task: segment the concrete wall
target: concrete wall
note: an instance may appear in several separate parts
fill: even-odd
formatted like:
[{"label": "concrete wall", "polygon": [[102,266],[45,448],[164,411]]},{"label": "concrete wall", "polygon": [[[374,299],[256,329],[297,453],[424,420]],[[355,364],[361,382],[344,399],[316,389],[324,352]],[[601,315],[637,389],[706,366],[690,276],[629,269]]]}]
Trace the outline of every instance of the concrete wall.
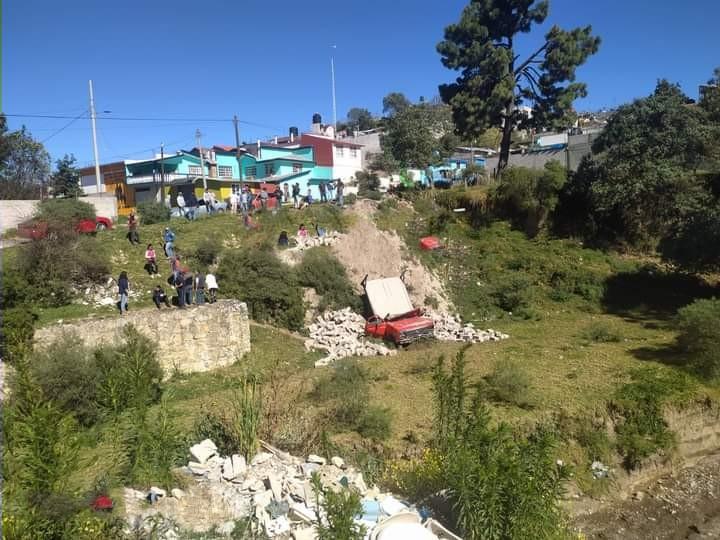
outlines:
[{"label": "concrete wall", "polygon": [[[0,200],[0,233],[16,228],[19,223],[32,217],[36,210],[37,204],[41,201],[35,200]],[[95,208],[97,215],[111,218],[115,221],[117,218],[117,202],[114,196],[109,193],[100,197],[94,196],[81,198],[82,201],[92,204]]]},{"label": "concrete wall", "polygon": [[38,329],[35,334],[36,347],[48,346],[61,336],[71,332],[79,336],[87,346],[95,347],[108,344],[118,340],[125,325],[131,324],[158,345],[158,357],[167,377],[175,371],[192,372],[206,371],[232,364],[251,348],[248,312],[246,304],[232,300],[220,300],[214,304],[189,307],[183,310],[176,308],[158,310],[154,308],[131,310],[123,318],[119,315],[100,319],[83,319],[61,324],[55,324]]}]

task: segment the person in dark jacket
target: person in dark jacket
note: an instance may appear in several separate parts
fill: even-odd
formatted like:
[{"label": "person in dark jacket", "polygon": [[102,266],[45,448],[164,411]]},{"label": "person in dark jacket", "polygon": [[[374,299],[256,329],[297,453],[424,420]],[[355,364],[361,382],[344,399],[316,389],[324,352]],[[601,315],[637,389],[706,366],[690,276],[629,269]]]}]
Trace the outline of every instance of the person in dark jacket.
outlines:
[{"label": "person in dark jacket", "polygon": [[129,280],[126,272],[122,271],[118,279],[118,289],[120,298],[119,305],[122,316],[127,312],[129,295]]},{"label": "person in dark jacket", "polygon": [[170,302],[163,289],[160,285],[157,285],[153,292],[153,300],[157,308],[161,310],[161,304],[165,304],[166,307],[170,307]]}]

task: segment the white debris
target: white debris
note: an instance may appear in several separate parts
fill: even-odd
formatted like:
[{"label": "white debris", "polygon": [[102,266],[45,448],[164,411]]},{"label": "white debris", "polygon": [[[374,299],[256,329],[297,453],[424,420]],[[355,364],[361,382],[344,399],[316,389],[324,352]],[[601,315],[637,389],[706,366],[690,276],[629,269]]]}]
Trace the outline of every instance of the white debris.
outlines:
[{"label": "white debris", "polygon": [[329,354],[315,363],[316,367],[329,365],[338,359],[351,356],[363,356],[392,355],[397,353],[396,349],[391,349],[384,345],[368,340],[365,335],[365,320],[361,315],[354,313],[349,307],[335,311],[327,311],[318,317],[314,323],[309,326],[310,337],[305,343],[306,349],[324,350]]},{"label": "white debris", "polygon": [[[201,467],[205,472],[194,481],[219,494],[221,502],[227,505],[229,512],[220,512],[224,517],[215,524],[218,533],[229,535],[233,530],[229,516],[236,520],[254,516],[258,529],[270,538],[287,539],[316,539],[313,525],[324,515],[317,505],[317,496],[307,476],[316,474],[323,488],[335,491],[349,488],[357,491],[362,498],[363,514],[357,518],[368,528],[368,533],[398,513],[416,514],[418,523],[422,520],[415,509],[389,493],[381,493],[377,486],[369,490],[363,479],[363,475],[338,456],[329,459],[318,455],[310,455],[305,461],[264,444],[265,451],[258,453],[248,465],[242,457],[236,454],[229,457],[217,455],[207,458],[204,464],[193,462],[188,464],[189,471]],[[156,504],[158,510],[172,521],[172,509],[177,507],[178,499],[192,495],[192,482],[184,491],[177,489],[170,490],[174,499],[164,500],[164,491],[157,488],[150,488],[163,496]],[[211,441],[204,441],[192,447],[215,448]],[[435,534],[427,538],[445,539],[451,537]],[[126,490],[126,497],[133,497],[132,490]],[[136,520],[138,516],[128,516],[129,521]],[[194,458],[200,459],[193,451]]]},{"label": "white debris", "polygon": [[490,341],[497,341],[508,338],[508,335],[491,329],[483,330],[476,329],[472,323],[463,324],[459,316],[430,309],[425,312],[425,316],[431,318],[434,324],[434,335],[436,339],[443,341],[449,341],[479,343]]},{"label": "white debris", "polygon": [[213,442],[210,439],[206,439],[201,442],[191,447],[190,450],[191,455],[195,458],[200,465],[204,465],[212,456],[216,455],[217,448]]}]

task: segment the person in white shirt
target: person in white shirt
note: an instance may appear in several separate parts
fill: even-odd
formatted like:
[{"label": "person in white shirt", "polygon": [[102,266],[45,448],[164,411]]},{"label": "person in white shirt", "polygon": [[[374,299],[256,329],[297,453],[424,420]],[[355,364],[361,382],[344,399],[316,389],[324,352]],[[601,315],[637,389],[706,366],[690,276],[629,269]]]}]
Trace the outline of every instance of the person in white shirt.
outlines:
[{"label": "person in white shirt", "polygon": [[210,214],[214,212],[214,194],[207,187],[203,194],[203,199],[206,209],[207,213]]},{"label": "person in white shirt", "polygon": [[238,193],[235,191],[233,191],[230,196],[231,213],[236,214],[237,212],[239,200]]},{"label": "person in white shirt", "polygon": [[209,295],[208,299],[209,303],[213,303],[216,301],[216,297],[218,289],[218,286],[216,278],[213,273],[207,273],[205,277],[205,285],[208,291]]},{"label": "person in white shirt", "polygon": [[184,197],[182,192],[178,192],[177,198],[176,199],[180,214],[182,217],[186,217],[186,205]]}]

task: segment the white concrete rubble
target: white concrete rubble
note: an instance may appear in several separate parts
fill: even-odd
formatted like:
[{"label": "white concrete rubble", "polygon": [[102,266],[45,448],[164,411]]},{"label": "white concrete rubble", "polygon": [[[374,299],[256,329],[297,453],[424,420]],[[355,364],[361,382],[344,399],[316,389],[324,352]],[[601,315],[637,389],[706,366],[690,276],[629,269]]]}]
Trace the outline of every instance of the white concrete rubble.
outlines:
[{"label": "white concrete rubble", "polygon": [[425,311],[425,316],[431,318],[434,323],[434,335],[436,339],[443,341],[449,341],[479,343],[490,341],[496,341],[507,339],[508,335],[491,329],[483,330],[476,329],[472,323],[463,324],[460,318],[456,315],[431,309]]}]

